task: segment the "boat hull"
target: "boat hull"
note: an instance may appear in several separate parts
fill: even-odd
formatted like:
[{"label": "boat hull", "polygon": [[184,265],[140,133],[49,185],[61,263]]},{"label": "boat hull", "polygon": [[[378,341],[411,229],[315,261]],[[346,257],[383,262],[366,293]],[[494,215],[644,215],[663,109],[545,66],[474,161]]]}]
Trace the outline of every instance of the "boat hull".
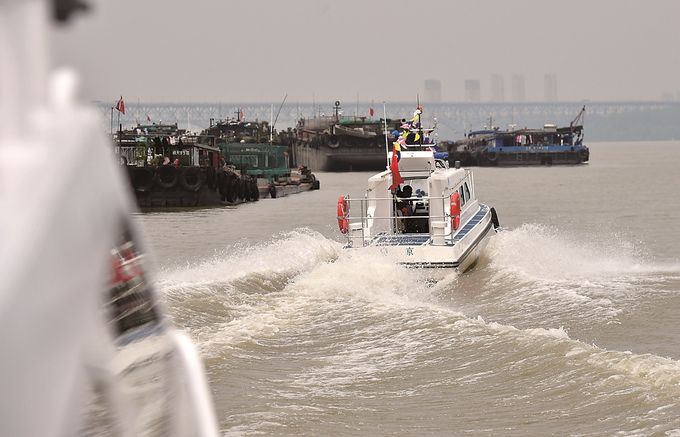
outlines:
[{"label": "boat hull", "polygon": [[259,192],[256,182],[250,178],[231,173],[216,170],[210,167],[192,167],[178,168],[171,166],[164,166],[156,168],[146,167],[126,166],[131,187],[140,208],[195,207],[201,207],[238,204],[243,202],[259,200]]},{"label": "boat hull", "polygon": [[268,179],[258,179],[259,198],[277,198],[313,190],[318,189],[319,185],[318,181],[313,182],[291,183],[286,183],[272,184]]},{"label": "boat hull", "polygon": [[474,151],[455,151],[449,153],[449,162],[454,164],[457,160],[464,166],[527,166],[576,165],[586,163],[589,159],[589,150],[584,147],[573,149],[575,148],[563,148],[551,150],[544,150],[548,148],[523,148],[508,150],[494,151],[488,150],[484,152]]},{"label": "boat hull", "polygon": [[[428,233],[419,234],[381,235],[376,237],[367,243],[366,247],[378,247],[381,254],[393,260],[398,264],[409,268],[424,269],[435,269],[441,271],[445,274],[455,271],[462,273],[472,268],[483,254],[489,242],[491,236],[495,234],[495,230],[490,209],[488,206],[480,204],[477,213],[461,227],[457,233],[451,238],[445,239],[445,244],[434,244],[432,236]],[[361,250],[360,245],[348,247],[357,250]]]},{"label": "boat hull", "polygon": [[306,143],[296,143],[293,147],[293,152],[294,160],[297,166],[303,165],[315,171],[332,172],[361,171],[380,171],[387,167],[386,153],[384,147],[373,146],[344,147],[342,146],[335,148],[324,146],[314,147]]}]

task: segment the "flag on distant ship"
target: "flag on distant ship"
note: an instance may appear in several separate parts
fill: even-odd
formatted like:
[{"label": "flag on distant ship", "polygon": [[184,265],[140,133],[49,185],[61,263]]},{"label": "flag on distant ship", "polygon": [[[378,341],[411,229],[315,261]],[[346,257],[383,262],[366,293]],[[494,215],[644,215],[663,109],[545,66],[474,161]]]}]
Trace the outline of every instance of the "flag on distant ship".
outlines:
[{"label": "flag on distant ship", "polygon": [[401,157],[401,153],[402,147],[407,148],[405,144],[405,140],[401,137],[399,137],[397,141],[393,143],[393,154],[396,154],[397,158],[397,161],[400,161]]},{"label": "flag on distant ship", "polygon": [[125,114],[125,109],[124,102],[122,96],[121,96],[119,101],[117,103],[115,109],[119,111],[123,114]]},{"label": "flag on distant ship", "polygon": [[147,114],[147,121],[150,122],[151,121],[149,116]]},{"label": "flag on distant ship", "polygon": [[411,128],[419,128],[420,126],[420,114],[422,114],[422,110],[418,109],[414,112],[414,117],[408,122]]},{"label": "flag on distant ship", "polygon": [[243,111],[241,110],[239,110],[239,121],[242,120],[243,120]]},{"label": "flag on distant ship", "polygon": [[390,168],[392,176],[393,184],[387,189],[391,190],[395,188],[400,184],[404,182],[404,179],[400,176],[398,161],[399,163],[400,154],[397,149],[399,147],[396,142],[393,147],[392,161],[391,162]]},{"label": "flag on distant ship", "polygon": [[373,117],[374,113],[374,109],[372,108],[370,108],[370,116]]}]

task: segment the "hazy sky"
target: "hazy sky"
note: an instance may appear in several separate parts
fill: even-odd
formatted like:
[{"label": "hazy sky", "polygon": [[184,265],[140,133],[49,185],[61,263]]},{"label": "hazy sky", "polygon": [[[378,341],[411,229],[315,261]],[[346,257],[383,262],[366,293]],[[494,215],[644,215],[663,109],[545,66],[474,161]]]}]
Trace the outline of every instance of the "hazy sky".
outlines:
[{"label": "hazy sky", "polygon": [[333,0],[90,0],[92,12],[77,17],[69,26],[55,31],[53,51],[55,65],[73,65],[83,74],[85,100],[116,101],[121,94],[129,102],[280,102],[288,94],[287,102],[409,101],[424,93],[424,80],[440,79],[442,102],[464,101],[464,80],[480,80],[482,102],[491,100],[491,74],[503,74],[506,101],[511,100],[511,74],[524,75],[527,101],[544,101],[544,74],[556,75],[558,101],[603,100],[660,100],[665,92],[680,98],[680,0],[420,0]]}]

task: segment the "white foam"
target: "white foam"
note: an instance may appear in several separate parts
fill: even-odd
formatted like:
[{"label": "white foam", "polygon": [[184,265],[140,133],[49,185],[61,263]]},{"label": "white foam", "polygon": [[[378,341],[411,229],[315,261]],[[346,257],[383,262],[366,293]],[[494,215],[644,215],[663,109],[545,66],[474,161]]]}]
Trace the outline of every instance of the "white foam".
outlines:
[{"label": "white foam", "polygon": [[[314,361],[316,365],[295,376],[291,384],[312,392],[342,397],[357,395],[356,387],[409,366],[424,365],[434,347],[438,354],[464,349],[477,355],[468,361],[487,360],[495,354],[504,355],[508,366],[524,366],[522,360],[550,359],[589,375],[594,372],[616,388],[631,385],[641,390],[647,387],[662,388],[660,396],[680,394],[680,365],[675,361],[648,354],[639,355],[605,350],[570,338],[566,329],[536,320],[535,327],[519,329],[509,324],[485,321],[482,317],[468,317],[438,301],[437,297],[474,280],[474,276],[452,275],[433,285],[419,278],[416,272],[400,267],[371,250],[359,253],[342,251],[339,245],[313,232],[298,231],[282,235],[263,245],[243,248],[177,272],[169,272],[163,282],[163,291],[171,296],[213,299],[224,308],[224,313],[206,324],[193,326],[191,330],[206,357],[217,357],[235,350],[240,354],[257,357],[268,344],[283,344],[297,351],[307,350],[324,356]],[[512,300],[521,307],[540,297],[539,304],[562,310],[566,301],[582,316],[607,323],[613,321],[618,311],[611,294],[639,283],[628,252],[612,260],[599,261],[599,257],[610,253],[596,244],[584,248],[559,231],[535,225],[528,225],[518,230],[503,233],[490,247],[491,252],[484,269],[491,273],[489,288],[501,283],[504,303]],[[589,262],[611,267],[602,274],[589,266],[586,274],[577,272],[580,267],[589,264],[572,258],[578,255],[590,256]],[[546,261],[540,267],[533,264],[543,256],[564,264],[563,269],[550,269]],[[460,359],[456,365],[467,366]]]},{"label": "white foam", "polygon": [[337,257],[342,245],[327,239],[317,232],[302,229],[284,233],[274,237],[268,242],[253,246],[245,244],[229,247],[202,263],[181,268],[167,269],[161,273],[160,283],[166,292],[178,291],[203,284],[223,284],[253,276],[263,278],[289,278],[303,271],[309,270],[319,263],[324,263]]}]

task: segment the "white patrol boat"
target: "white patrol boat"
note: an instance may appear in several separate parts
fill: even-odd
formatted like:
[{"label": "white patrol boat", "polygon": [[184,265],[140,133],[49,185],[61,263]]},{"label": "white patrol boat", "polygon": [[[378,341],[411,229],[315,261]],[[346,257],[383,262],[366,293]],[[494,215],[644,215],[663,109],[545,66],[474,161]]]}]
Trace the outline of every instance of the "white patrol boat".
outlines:
[{"label": "white patrol boat", "polygon": [[[491,237],[499,226],[495,209],[477,201],[472,170],[460,168],[459,162],[455,162],[454,168],[450,168],[446,159],[438,153],[433,145],[406,145],[402,141],[400,146],[397,142],[388,156],[391,163],[389,168],[369,178],[368,187],[363,198],[352,198],[348,195],[338,198],[338,221],[341,232],[347,236],[346,248],[355,250],[367,247],[379,247],[381,253],[408,267],[446,269],[456,269],[462,273],[475,265]],[[410,127],[402,137],[406,138],[414,131],[425,132],[425,138],[430,131]],[[401,147],[420,150],[398,152]],[[419,125],[419,110],[414,118]]]}]

